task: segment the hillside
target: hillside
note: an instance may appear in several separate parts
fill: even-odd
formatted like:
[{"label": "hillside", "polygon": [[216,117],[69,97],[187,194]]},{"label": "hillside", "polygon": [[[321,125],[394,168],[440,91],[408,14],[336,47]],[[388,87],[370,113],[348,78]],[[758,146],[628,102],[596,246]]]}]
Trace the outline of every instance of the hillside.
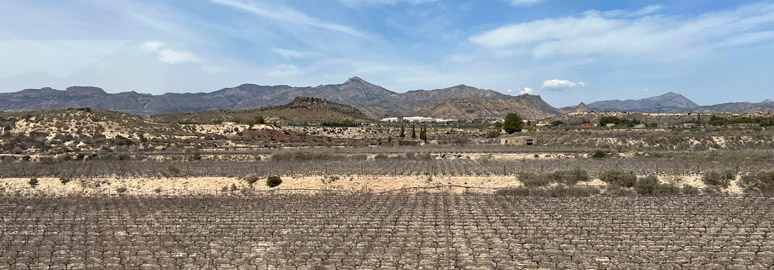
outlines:
[{"label": "hillside", "polygon": [[769,100],[767,99],[760,103],[740,102],[717,104],[718,105],[702,106],[697,108],[693,111],[700,112],[717,112],[740,113],[756,112],[767,111],[774,111],[774,101]]},{"label": "hillside", "polygon": [[592,102],[587,105],[589,109],[597,111],[617,111],[640,112],[682,112],[689,111],[700,106],[680,94],[670,92],[663,95],[647,98],[635,100],[631,99],[627,100],[612,100]]},{"label": "hillside", "polygon": [[560,112],[554,108],[549,106],[538,96],[526,95],[502,99],[486,99],[482,98],[474,99],[448,99],[438,103],[421,107],[413,111],[413,114],[428,117],[453,119],[470,121],[473,120],[497,120],[501,119],[508,113],[518,113],[522,118],[530,120],[536,120],[560,114]]},{"label": "hillside", "polygon": [[262,116],[266,122],[277,123],[316,124],[326,122],[340,122],[349,121],[361,123],[372,121],[363,112],[352,106],[331,102],[324,99],[308,97],[296,97],[293,101],[287,104],[279,106],[274,106],[245,110],[222,110],[195,112],[172,114],[162,114],[149,116],[150,119],[160,122],[180,122],[203,123],[211,123],[219,121],[226,122],[248,123],[254,121],[257,116]]},{"label": "hillside", "polygon": [[127,92],[112,94],[106,93],[102,88],[74,86],[62,91],[50,88],[30,89],[9,93],[0,93],[0,110],[9,111],[19,111],[84,107],[103,110],[112,110],[141,115],[225,109],[234,110],[240,110],[260,107],[281,105],[292,101],[295,97],[302,96],[323,98],[335,102],[347,104],[360,104],[372,100],[388,96],[395,93],[379,86],[371,84],[357,77],[352,77],[343,84],[323,85],[312,87],[294,87],[285,85],[273,86],[263,86],[251,84],[245,84],[208,93],[168,93],[161,95],[141,94],[134,92]]},{"label": "hillside", "polygon": [[378,118],[390,116],[407,116],[420,107],[435,104],[450,99],[504,99],[512,97],[492,90],[481,89],[465,85],[460,85],[441,89],[429,90],[416,90],[392,95],[371,101],[361,105],[364,111],[372,118]]}]

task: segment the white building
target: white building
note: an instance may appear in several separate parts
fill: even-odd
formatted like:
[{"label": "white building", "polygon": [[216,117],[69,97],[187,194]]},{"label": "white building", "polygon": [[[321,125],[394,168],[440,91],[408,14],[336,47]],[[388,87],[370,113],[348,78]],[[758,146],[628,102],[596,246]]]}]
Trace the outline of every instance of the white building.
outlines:
[{"label": "white building", "polygon": [[412,122],[432,122],[433,119],[429,118],[422,117],[418,116],[415,116],[411,117],[403,117],[404,122],[405,121]]},{"label": "white building", "polygon": [[235,124],[235,122],[222,122],[223,125],[230,126],[234,126]]},{"label": "white building", "polygon": [[388,118],[383,118],[379,121],[384,122],[399,122],[399,118],[395,117],[386,117]]}]

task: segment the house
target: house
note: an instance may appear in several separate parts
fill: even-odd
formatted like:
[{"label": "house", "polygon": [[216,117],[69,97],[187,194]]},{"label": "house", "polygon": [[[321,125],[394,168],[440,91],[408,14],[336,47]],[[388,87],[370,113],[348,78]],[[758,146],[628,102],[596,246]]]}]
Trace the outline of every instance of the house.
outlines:
[{"label": "house", "polygon": [[539,127],[541,127],[550,126],[550,122],[546,120],[542,120],[536,125]]},{"label": "house", "polygon": [[606,127],[613,127],[617,124],[612,123],[608,123],[607,122]]},{"label": "house", "polygon": [[597,124],[589,123],[582,123],[581,122],[580,127],[595,127],[596,125]]},{"label": "house", "polygon": [[683,123],[682,126],[684,128],[695,128],[696,126],[696,124],[694,123]]},{"label": "house", "polygon": [[233,126],[237,123],[233,122],[222,122],[222,125],[229,126]]},{"label": "house", "polygon": [[414,116],[412,117],[403,117],[403,120],[409,122],[429,122],[433,119],[418,116]]},{"label": "house", "polygon": [[500,144],[505,145],[533,145],[535,142],[535,138],[530,136],[501,136],[500,139]]},{"label": "house", "polygon": [[638,129],[642,129],[646,128],[646,125],[644,124],[638,124],[633,126],[635,127],[633,128]]},{"label": "house", "polygon": [[384,122],[399,122],[399,119],[396,117],[386,117],[388,118],[383,118],[379,121]]}]

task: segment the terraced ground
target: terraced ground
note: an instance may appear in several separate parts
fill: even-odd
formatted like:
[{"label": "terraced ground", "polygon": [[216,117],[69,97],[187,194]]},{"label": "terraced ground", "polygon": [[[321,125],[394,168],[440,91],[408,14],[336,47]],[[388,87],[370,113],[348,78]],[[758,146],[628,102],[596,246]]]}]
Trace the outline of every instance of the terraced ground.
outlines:
[{"label": "terraced ground", "polygon": [[689,197],[609,197],[605,196],[556,198],[522,197],[490,194],[406,193],[389,194],[352,193],[348,194],[162,197],[117,196],[111,197],[0,197],[0,269],[377,269],[555,269],[570,268],[593,269],[618,268],[627,269],[654,268],[677,269],[764,269],[774,267],[774,197],[693,196]]}]

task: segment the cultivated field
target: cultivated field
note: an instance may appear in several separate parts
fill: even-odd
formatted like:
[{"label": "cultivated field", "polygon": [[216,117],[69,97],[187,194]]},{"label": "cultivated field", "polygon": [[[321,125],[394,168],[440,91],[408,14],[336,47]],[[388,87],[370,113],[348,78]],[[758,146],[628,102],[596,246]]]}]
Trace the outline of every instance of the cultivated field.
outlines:
[{"label": "cultivated field", "polygon": [[680,268],[701,269],[767,269],[774,265],[774,213],[768,210],[774,207],[774,199],[767,197],[581,197],[545,198],[469,193],[363,194],[242,196],[148,197],[0,197],[0,268],[13,269],[371,269],[597,269],[609,268],[630,269]]}]

